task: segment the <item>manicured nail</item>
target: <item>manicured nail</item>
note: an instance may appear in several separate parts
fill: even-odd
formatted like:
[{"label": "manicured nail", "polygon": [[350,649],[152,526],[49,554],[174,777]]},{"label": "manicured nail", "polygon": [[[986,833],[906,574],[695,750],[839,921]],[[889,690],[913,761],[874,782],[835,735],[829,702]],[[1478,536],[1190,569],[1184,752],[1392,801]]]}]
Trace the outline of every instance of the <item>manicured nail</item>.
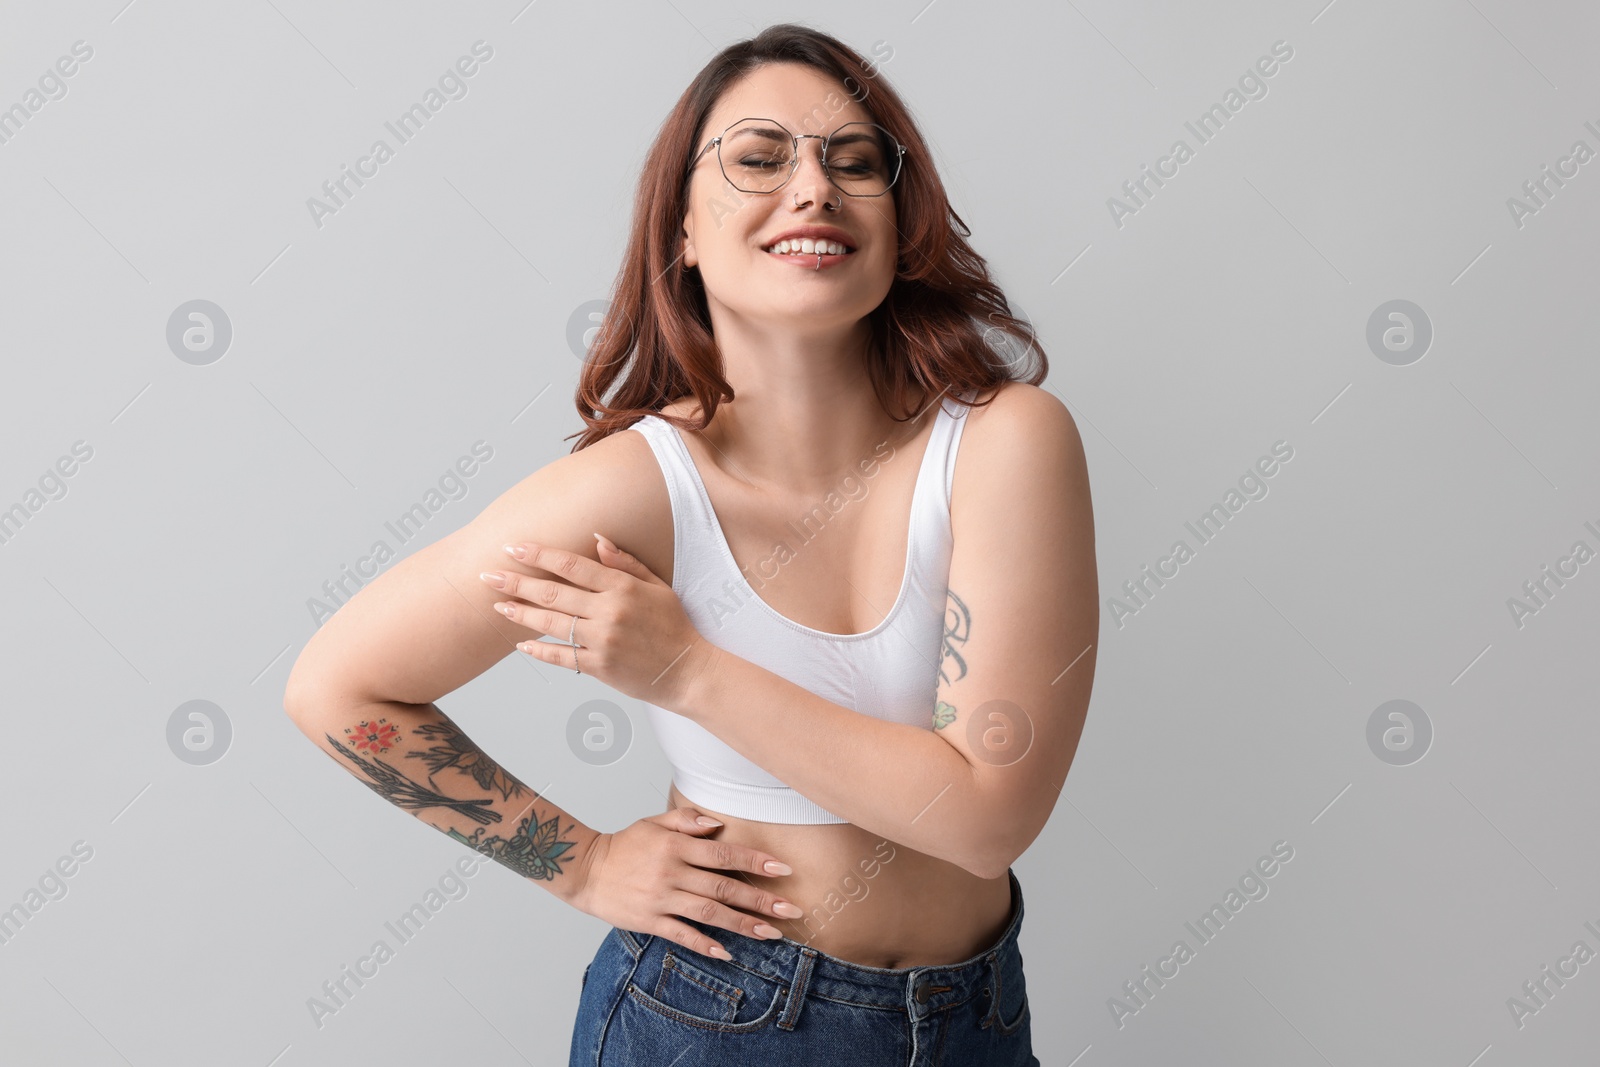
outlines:
[{"label": "manicured nail", "polygon": [[767,924],[758,922],[754,926],[755,933],[760,937],[770,939],[779,938],[783,937],[782,932]]},{"label": "manicured nail", "polygon": [[710,827],[721,827],[723,823],[707,816],[699,816],[695,821],[700,825]]},{"label": "manicured nail", "polygon": [[769,873],[775,875],[790,875],[794,872],[789,865],[776,861],[767,861],[764,866],[765,870]]},{"label": "manicured nail", "polygon": [[710,954],[719,959],[731,961],[732,957],[724,948],[719,945],[713,945],[710,950]]},{"label": "manicured nail", "polygon": [[481,572],[479,578],[483,581],[491,585],[496,588],[503,588],[505,581],[504,575],[497,572]]},{"label": "manicured nail", "polygon": [[773,910],[780,915],[787,918],[799,918],[804,914],[799,907],[786,901],[781,901],[773,905]]},{"label": "manicured nail", "polygon": [[503,547],[505,552],[512,557],[519,559],[525,558],[526,554],[524,548],[518,545],[507,545]]}]

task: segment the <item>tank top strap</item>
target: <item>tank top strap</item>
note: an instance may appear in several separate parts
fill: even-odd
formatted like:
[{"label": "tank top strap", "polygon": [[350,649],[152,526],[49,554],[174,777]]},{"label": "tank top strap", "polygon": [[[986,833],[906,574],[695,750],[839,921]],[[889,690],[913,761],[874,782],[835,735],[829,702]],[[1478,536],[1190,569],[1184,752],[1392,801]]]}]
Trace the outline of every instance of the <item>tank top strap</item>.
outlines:
[{"label": "tank top strap", "polygon": [[715,514],[701,489],[698,474],[685,444],[674,426],[656,415],[646,415],[627,428],[639,431],[647,440],[664,475],[670,501],[674,534],[674,587],[680,587],[694,574],[703,574],[719,561],[715,546],[715,536],[707,536],[718,528]]},{"label": "tank top strap", "polygon": [[937,503],[943,519],[948,520],[956,460],[970,402],[975,399],[975,393],[969,392],[958,396],[944,396],[939,399],[940,409],[928,444],[929,454],[925,468],[936,481],[930,488],[930,504]]}]

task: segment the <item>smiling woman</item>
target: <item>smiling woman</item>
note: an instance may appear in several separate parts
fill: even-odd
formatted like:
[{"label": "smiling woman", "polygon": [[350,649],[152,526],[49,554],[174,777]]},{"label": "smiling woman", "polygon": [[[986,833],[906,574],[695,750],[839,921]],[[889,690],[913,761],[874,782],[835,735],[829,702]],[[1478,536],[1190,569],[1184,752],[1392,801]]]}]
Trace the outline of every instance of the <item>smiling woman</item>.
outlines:
[{"label": "smiling woman", "polygon": [[[1046,824],[1073,759],[1091,695],[1098,616],[1092,511],[1082,445],[1066,406],[1042,388],[1046,360],[967,240],[907,107],[861,55],[828,34],[784,24],[723,50],[698,73],[662,125],[641,173],[628,249],[576,395],[584,428],[572,453],[535,472],[456,533],[397,564],[327,622],[297,662],[285,703],[301,728],[379,794],[612,926],[583,975],[571,1064],[852,1063],[1035,1064],[1021,948],[1023,893],[1011,866]],[[481,752],[433,703],[513,649],[641,700],[674,773],[666,810],[610,834],[590,830]],[[1038,357],[1031,371],[1008,363],[984,342],[998,330]],[[838,486],[870,475],[873,491],[841,500]],[[381,751],[361,744],[384,724]]]}]

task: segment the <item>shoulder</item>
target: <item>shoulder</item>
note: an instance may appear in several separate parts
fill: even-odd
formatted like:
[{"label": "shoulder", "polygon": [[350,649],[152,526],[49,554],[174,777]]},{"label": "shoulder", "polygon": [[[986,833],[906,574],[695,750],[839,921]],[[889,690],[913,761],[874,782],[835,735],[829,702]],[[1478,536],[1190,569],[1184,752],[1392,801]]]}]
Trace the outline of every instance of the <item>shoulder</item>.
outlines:
[{"label": "shoulder", "polygon": [[1060,470],[1060,464],[1082,464],[1082,443],[1076,424],[1068,408],[1054,391],[1018,381],[1001,382],[989,403],[969,409],[958,456],[957,479],[961,479],[962,467],[985,471],[984,478],[994,465],[1012,464]]},{"label": "shoulder", "polygon": [[665,479],[648,440],[631,428],[613,433],[580,451],[557,457],[506,490],[475,520],[503,533],[510,540],[538,538],[528,531],[537,530],[553,545],[595,557],[593,533],[598,531],[654,569],[661,561],[651,549],[664,535],[670,547],[671,507]]},{"label": "shoulder", "polygon": [[1066,406],[1053,391],[1014,381],[1003,383],[991,403],[970,409],[959,446],[950,495],[951,530],[963,568],[972,553],[979,557],[999,553],[999,559],[1016,550],[1020,541],[1093,557],[1093,516],[1087,465],[1077,426]]}]

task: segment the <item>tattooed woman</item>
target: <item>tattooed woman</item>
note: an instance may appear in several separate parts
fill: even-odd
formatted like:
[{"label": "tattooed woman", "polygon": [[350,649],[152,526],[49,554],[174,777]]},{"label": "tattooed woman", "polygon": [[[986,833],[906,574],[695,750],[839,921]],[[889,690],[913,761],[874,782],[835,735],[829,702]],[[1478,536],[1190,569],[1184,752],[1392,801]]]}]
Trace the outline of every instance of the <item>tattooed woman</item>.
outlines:
[{"label": "tattooed woman", "polygon": [[[311,640],[292,673],[284,703],[300,727],[379,794],[611,926],[583,975],[571,1064],[1035,1064],[1021,951],[1022,889],[1010,866],[1043,830],[1073,760],[1092,689],[1098,616],[1092,511],[1083,448],[1068,409],[1042,384],[1048,365],[966,237],[907,107],[864,56],[823,33],[786,24],[723,50],[697,75],[665,120],[643,166],[625,259],[581,376],[575,405],[586,427],[574,449],[505,492],[466,527],[408,558],[364,588]],[[490,760],[434,703],[515,649],[640,700],[674,772],[667,808],[612,833],[594,830]],[[1016,354],[1038,361],[1023,377]]]}]

